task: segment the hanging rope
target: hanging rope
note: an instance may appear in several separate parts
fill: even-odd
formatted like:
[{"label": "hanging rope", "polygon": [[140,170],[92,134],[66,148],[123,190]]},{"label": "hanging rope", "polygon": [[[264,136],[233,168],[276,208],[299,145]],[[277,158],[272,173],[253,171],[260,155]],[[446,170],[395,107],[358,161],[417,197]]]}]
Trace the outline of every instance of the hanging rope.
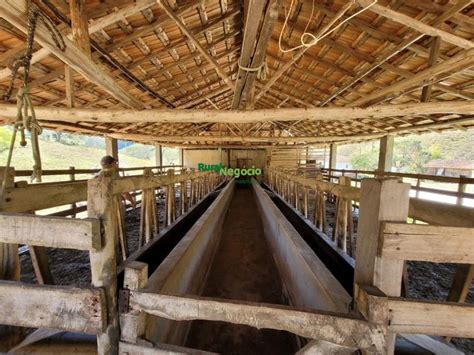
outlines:
[{"label": "hanging rope", "polygon": [[5,101],[9,100],[13,90],[14,83],[20,68],[24,68],[22,87],[18,90],[17,99],[17,114],[11,139],[7,161],[2,183],[1,194],[3,194],[6,184],[6,179],[11,163],[17,133],[20,131],[21,139],[20,146],[27,146],[25,130],[30,131],[34,165],[31,180],[41,182],[42,169],[38,135],[42,134],[42,129],[37,120],[32,102],[29,93],[28,84],[29,74],[31,63],[35,33],[38,20],[42,21],[46,28],[50,33],[53,40],[58,48],[64,52],[66,46],[62,36],[48,16],[42,13],[40,9],[29,0],[27,3],[28,12],[27,33],[27,39],[25,53],[19,58],[14,61],[10,67],[12,74],[12,80],[4,96]]},{"label": "hanging rope", "polygon": [[333,20],[330,21],[329,26],[327,26],[320,33],[316,35],[307,31],[313,16],[314,10],[314,0],[313,0],[313,4],[310,17],[303,33],[300,37],[301,44],[292,48],[286,49],[282,48],[282,40],[283,34],[285,30],[294,5],[294,0],[292,0],[290,6],[289,10],[285,18],[284,24],[279,36],[279,50],[284,53],[291,52],[304,47],[308,49],[309,48],[315,45],[322,39],[328,36],[353,18],[357,16],[361,13],[365,11],[375,4],[376,4],[378,0],[374,0],[371,4],[363,8],[347,18],[331,29],[330,28],[335,22],[346,13],[355,2],[354,0],[347,3],[336,16]]}]

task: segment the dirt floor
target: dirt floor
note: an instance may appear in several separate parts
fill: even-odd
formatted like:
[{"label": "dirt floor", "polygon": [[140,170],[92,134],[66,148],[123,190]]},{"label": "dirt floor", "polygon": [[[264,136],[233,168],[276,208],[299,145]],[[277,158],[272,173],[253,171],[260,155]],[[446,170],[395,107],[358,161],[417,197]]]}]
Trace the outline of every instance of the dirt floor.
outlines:
[{"label": "dirt floor", "polygon": [[[203,296],[255,302],[261,302],[277,304],[286,304],[282,292],[281,282],[269,248],[264,237],[263,228],[251,190],[247,188],[238,188],[232,201],[224,223],[224,227],[221,240],[203,292]],[[221,322],[194,321],[191,327],[186,346],[199,349],[227,354],[293,354],[295,350],[295,337],[286,332],[273,330],[260,330],[247,326],[242,326]]]}]

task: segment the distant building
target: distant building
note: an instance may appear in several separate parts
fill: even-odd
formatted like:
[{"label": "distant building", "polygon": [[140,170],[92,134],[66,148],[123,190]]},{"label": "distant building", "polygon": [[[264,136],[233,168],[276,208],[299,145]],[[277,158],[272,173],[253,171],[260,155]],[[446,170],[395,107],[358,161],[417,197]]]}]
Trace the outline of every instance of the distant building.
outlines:
[{"label": "distant building", "polygon": [[443,176],[458,176],[463,175],[469,177],[474,177],[474,160],[445,160],[439,159],[437,160],[433,160],[429,162],[423,166],[425,173],[434,175]]}]

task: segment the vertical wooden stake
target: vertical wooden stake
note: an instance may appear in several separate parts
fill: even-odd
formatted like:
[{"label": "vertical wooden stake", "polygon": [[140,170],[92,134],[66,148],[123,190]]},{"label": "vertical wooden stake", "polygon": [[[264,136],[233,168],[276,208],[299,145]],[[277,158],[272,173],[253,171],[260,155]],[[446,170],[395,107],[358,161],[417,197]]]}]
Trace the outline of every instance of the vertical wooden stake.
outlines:
[{"label": "vertical wooden stake", "polygon": [[[72,166],[68,169],[71,171],[69,176],[69,180],[71,181],[75,181],[75,168],[76,167]],[[71,216],[72,218],[76,218],[76,209],[77,207],[75,203],[74,203],[72,204],[71,205],[72,212]]]},{"label": "vertical wooden stake", "polygon": [[[336,200],[335,213],[335,220],[333,234],[333,239],[336,245],[341,248],[345,252],[347,252],[347,243],[348,229],[353,224],[349,222],[349,218],[352,220],[351,200],[348,200],[339,196]],[[339,179],[339,184],[345,186],[351,186],[351,178],[346,176],[341,176]]]},{"label": "vertical wooden stake", "polygon": [[[136,344],[139,338],[145,334],[146,318],[146,313],[141,311],[138,315],[129,313],[123,313],[120,315],[121,335],[121,340]],[[137,290],[144,289],[147,287],[148,275],[148,264],[136,261],[133,261],[126,264],[124,271],[124,289]]]},{"label": "vertical wooden stake", "polygon": [[108,323],[105,331],[97,336],[98,354],[114,354],[118,353],[119,331],[118,320],[117,297],[117,271],[116,266],[117,260],[115,231],[116,233],[116,219],[114,215],[113,171],[103,171],[99,177],[88,180],[88,217],[101,219],[102,223],[102,249],[90,251],[92,281],[92,285],[103,289],[106,297]]},{"label": "vertical wooden stake", "polygon": [[[325,198],[324,191],[321,191],[323,190],[317,188],[315,191],[315,220],[314,222],[315,226],[323,232],[325,231],[326,223],[326,213]],[[323,175],[319,172],[316,176],[316,180],[318,181],[322,181],[323,179]]]}]

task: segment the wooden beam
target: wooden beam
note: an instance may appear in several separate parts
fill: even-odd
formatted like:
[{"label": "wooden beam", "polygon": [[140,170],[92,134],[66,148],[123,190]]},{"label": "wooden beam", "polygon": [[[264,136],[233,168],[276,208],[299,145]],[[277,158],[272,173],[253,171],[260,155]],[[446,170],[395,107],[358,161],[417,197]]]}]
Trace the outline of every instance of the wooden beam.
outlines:
[{"label": "wooden beam", "polygon": [[85,10],[85,0],[75,0],[69,2],[71,23],[71,26],[73,41],[82,51],[86,56],[91,57],[91,49],[88,29],[87,14]]},{"label": "wooden beam", "polygon": [[356,0],[362,7],[369,7],[369,10],[396,22],[400,23],[405,26],[407,26],[427,35],[432,36],[438,36],[443,40],[456,46],[467,49],[474,48],[474,42],[452,34],[429,25],[404,14],[390,9],[389,8],[376,3],[372,0]]},{"label": "wooden beam", "polygon": [[[41,21],[39,21],[36,28],[35,39],[40,45],[52,53],[62,61],[76,71],[85,77],[89,81],[100,87],[112,96],[129,107],[137,109],[142,109],[145,107],[143,103],[137,99],[130,93],[118,85],[114,78],[105,72],[89,57],[83,53],[81,49],[71,42],[68,38],[64,37],[66,47],[64,52],[57,48],[49,32]],[[28,33],[28,26],[26,16],[27,11],[25,0],[19,0],[15,1],[10,0],[0,2],[0,16],[24,33]]]},{"label": "wooden beam", "polygon": [[60,206],[87,200],[87,183],[78,181],[77,182],[57,183],[33,184],[21,187],[6,189],[4,194],[0,200],[0,211],[22,213]]},{"label": "wooden beam", "polygon": [[119,162],[118,145],[118,140],[115,138],[108,135],[105,138],[105,146],[106,154],[111,156],[118,162]]},{"label": "wooden beam", "polygon": [[[474,115],[474,101],[444,101],[442,102],[415,103],[384,105],[363,107],[339,107],[295,108],[262,109],[249,111],[243,110],[228,111],[208,110],[188,110],[154,109],[140,111],[123,109],[98,109],[64,108],[36,106],[35,111],[38,120],[43,121],[109,123],[145,123],[158,122],[169,123],[173,122],[192,123],[212,122],[217,123],[250,123],[280,121],[347,121],[365,118],[380,119],[392,117],[414,116],[436,114],[447,114]],[[0,116],[10,120],[16,119],[17,105],[0,103]]]},{"label": "wooden beam", "polygon": [[[239,64],[245,68],[260,68],[267,53],[267,49],[273,28],[278,18],[282,0],[270,0],[268,1],[251,1],[246,3],[251,7],[247,12],[241,55],[239,59]],[[248,100],[253,109],[253,101],[249,96],[254,87],[255,80],[257,76],[257,72],[244,70],[239,68],[237,79],[235,86],[232,109],[239,109],[241,103],[244,99]],[[260,29],[260,19],[263,18],[263,22]]]},{"label": "wooden beam", "polygon": [[89,289],[59,286],[47,286],[4,281],[0,281],[0,303],[2,307],[0,314],[0,324],[4,324],[34,328],[48,328],[92,334],[99,334],[105,327],[107,316],[105,312],[105,301],[101,289]]},{"label": "wooden beam", "polygon": [[[75,106],[74,97],[75,90],[74,85],[74,77],[73,79],[74,72],[68,65],[64,65],[65,77],[66,99],[66,103],[69,108],[73,108]],[[31,84],[29,87],[31,88]]]},{"label": "wooden beam", "polygon": [[[440,50],[441,38],[437,36],[432,39],[430,55],[428,61],[428,67],[430,68],[434,66],[437,62]],[[423,86],[421,98],[421,102],[429,102],[431,97],[432,85]]]},{"label": "wooden beam", "polygon": [[452,227],[399,223],[385,223],[383,230],[383,245],[381,251],[381,257],[391,259],[413,261],[424,261],[440,263],[453,263],[474,264],[474,228]]},{"label": "wooden beam", "polygon": [[389,330],[395,333],[424,334],[438,336],[447,336],[469,338],[474,338],[474,305],[470,304],[448,303],[443,303],[431,301],[411,301],[398,298],[393,298],[389,297],[387,306],[390,311],[390,321]]},{"label": "wooden beam", "polygon": [[[134,3],[126,6],[116,11],[102,17],[96,20],[90,20],[88,28],[89,34],[93,34],[118,21],[152,6],[156,4],[156,0],[138,0]],[[50,55],[50,51],[46,48],[42,48],[34,53],[33,52],[31,63],[34,64],[44,59]],[[7,67],[7,68],[0,70],[0,80],[5,78],[11,75],[11,69]],[[72,39],[72,34],[68,34],[68,38]]]},{"label": "wooden beam", "polygon": [[304,311],[283,306],[270,305],[259,303],[239,302],[220,299],[200,298],[189,296],[177,296],[158,294],[148,292],[130,291],[130,307],[133,312],[145,311],[146,313],[174,320],[199,320],[222,321],[237,324],[247,325],[259,328],[275,329],[288,331],[303,337],[322,340],[355,348],[368,349],[380,349],[381,337],[367,322],[352,318],[346,313],[328,313],[320,311]]},{"label": "wooden beam", "polygon": [[20,214],[0,213],[0,242],[7,243],[13,243],[55,248],[64,248],[80,250],[86,250],[97,249],[101,247],[100,226],[99,220],[91,219],[75,219],[58,217],[40,216]]},{"label": "wooden beam", "polygon": [[177,26],[182,32],[196,47],[197,49],[206,59],[214,68],[217,73],[222,79],[229,88],[234,89],[231,80],[225,72],[225,71],[221,69],[218,63],[214,59],[194,36],[186,27],[184,23],[176,15],[172,9],[161,0],[157,0],[158,3],[170,18],[173,19]]},{"label": "wooden beam", "polygon": [[418,73],[412,77],[405,79],[380,90],[376,90],[372,93],[361,98],[353,102],[351,105],[355,107],[373,105],[383,100],[389,99],[393,97],[397,97],[406,92],[413,89],[438,82],[457,73],[462,70],[468,68],[474,64],[474,48],[462,51],[456,55],[430,68],[428,68]]}]

